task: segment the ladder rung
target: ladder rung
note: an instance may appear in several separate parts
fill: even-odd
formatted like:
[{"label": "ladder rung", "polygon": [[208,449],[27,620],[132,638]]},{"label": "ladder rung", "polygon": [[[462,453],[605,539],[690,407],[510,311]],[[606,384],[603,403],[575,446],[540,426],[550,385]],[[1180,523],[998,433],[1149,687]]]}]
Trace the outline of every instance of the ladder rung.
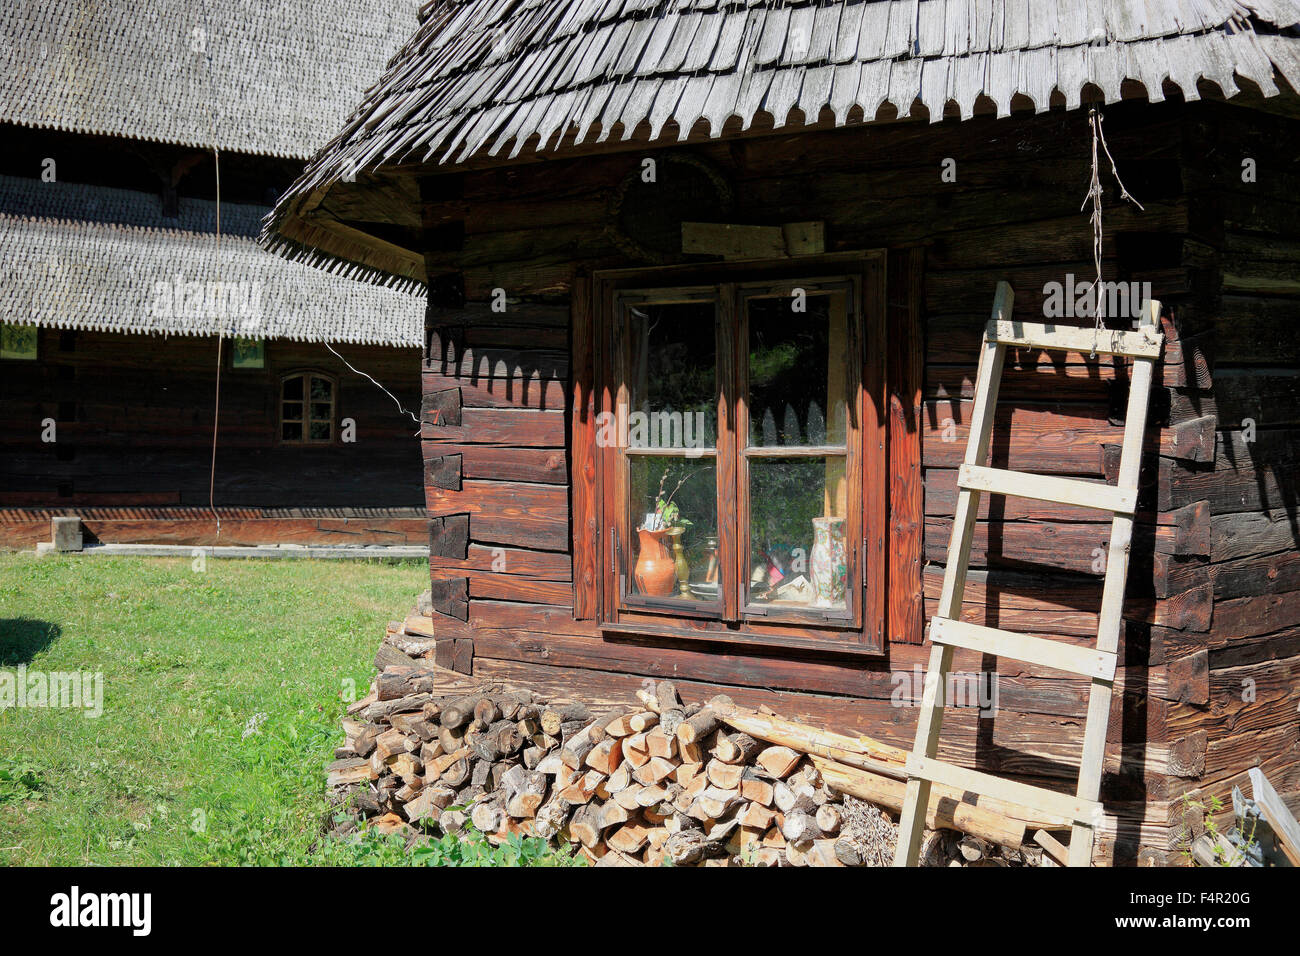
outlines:
[{"label": "ladder rung", "polygon": [[1098,333],[1094,328],[1064,325],[1049,325],[994,318],[986,325],[987,340],[1010,346],[1114,355],[1156,359],[1160,354],[1163,336],[1154,327],[1148,326],[1136,331],[1127,331],[1106,329]]},{"label": "ladder rung", "polygon": [[929,636],[933,643],[958,647],[1053,668],[1095,679],[1113,681],[1116,668],[1116,655],[1105,651],[1066,644],[1051,640],[934,616],[931,621]]},{"label": "ladder rung", "polygon": [[988,774],[911,753],[907,757],[906,769],[909,776],[922,779],[1011,803],[1030,809],[1044,811],[1095,828],[1102,822],[1102,806],[1099,802],[1082,799],[1076,796],[1001,778]]},{"label": "ladder rung", "polygon": [[1137,491],[1096,482],[963,464],[959,467],[958,482],[959,488],[1035,499],[1124,514],[1133,514],[1136,508]]}]

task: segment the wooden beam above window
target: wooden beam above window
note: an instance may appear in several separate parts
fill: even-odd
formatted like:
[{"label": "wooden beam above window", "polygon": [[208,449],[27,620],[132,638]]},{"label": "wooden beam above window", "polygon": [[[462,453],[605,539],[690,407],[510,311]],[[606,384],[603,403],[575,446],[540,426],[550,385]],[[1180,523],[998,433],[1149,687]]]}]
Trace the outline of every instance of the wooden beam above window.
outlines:
[{"label": "wooden beam above window", "polygon": [[782,226],[765,226],[694,222],[682,222],[682,248],[684,253],[720,256],[724,259],[764,259],[823,254],[825,250],[825,234],[824,221],[788,223]]}]

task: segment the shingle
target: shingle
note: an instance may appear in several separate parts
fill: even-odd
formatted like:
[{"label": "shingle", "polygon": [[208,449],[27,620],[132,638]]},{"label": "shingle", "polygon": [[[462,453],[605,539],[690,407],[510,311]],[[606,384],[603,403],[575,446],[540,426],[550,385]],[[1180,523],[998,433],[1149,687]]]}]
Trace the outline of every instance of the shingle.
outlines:
[{"label": "shingle", "polygon": [[[8,42],[0,46],[4,83],[0,85],[0,122],[210,148],[215,134],[217,147],[241,153],[306,158],[327,143],[402,43],[415,31],[418,0],[363,0],[348,4],[312,0],[213,0],[207,19],[194,0],[157,0],[147,5],[112,3],[87,4],[73,0],[9,0],[0,7],[0,29]],[[476,8],[470,4],[462,12],[468,17]]]},{"label": "shingle", "polygon": [[[405,293],[364,285],[271,255],[249,237],[258,208],[223,203],[221,243],[214,236],[215,203],[182,198],[179,218],[164,221],[156,195],[76,184],[46,184],[0,176],[5,205],[0,211],[0,244],[6,251],[0,266],[0,315],[47,327],[150,334],[213,335],[218,333],[312,342],[342,342],[416,347],[422,343],[424,303],[414,282],[404,282]],[[186,284],[235,283],[248,305],[221,307],[219,297],[192,313],[174,309],[176,283]],[[173,293],[160,298],[163,286]]]},{"label": "shingle", "polygon": [[341,162],[364,161],[367,169],[423,157],[438,163],[501,151],[510,142],[513,156],[539,135],[557,146],[570,128],[603,142],[617,125],[626,139],[643,123],[655,134],[677,123],[681,137],[703,116],[715,137],[733,114],[748,129],[759,110],[770,110],[780,126],[796,105],[811,122],[828,107],[840,123],[858,106],[870,122],[886,99],[905,117],[919,99],[936,122],[950,101],[966,119],[985,94],[1005,116],[1018,93],[1045,111],[1055,90],[1077,109],[1085,84],[1095,84],[1108,102],[1119,98],[1124,80],[1138,80],[1159,100],[1166,76],[1190,98],[1202,76],[1231,92],[1240,76],[1273,95],[1275,73],[1300,79],[1300,38],[1276,32],[1300,20],[1300,0],[867,0],[469,0],[438,8],[326,149],[319,154],[280,205],[263,235],[271,243],[276,230],[297,217],[300,201],[337,180]]}]

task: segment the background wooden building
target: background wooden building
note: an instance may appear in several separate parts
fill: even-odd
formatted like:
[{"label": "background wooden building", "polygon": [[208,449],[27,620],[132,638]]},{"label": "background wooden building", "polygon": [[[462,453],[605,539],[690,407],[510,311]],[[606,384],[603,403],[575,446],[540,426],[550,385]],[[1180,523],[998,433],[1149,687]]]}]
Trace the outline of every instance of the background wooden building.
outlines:
[{"label": "background wooden building", "polygon": [[[1226,796],[1258,764],[1294,805],[1300,794],[1300,539],[1295,476],[1300,447],[1299,165],[1300,7],[1290,2],[1109,3],[942,0],[430,3],[420,28],[337,137],[279,203],[263,242],[288,258],[427,286],[423,430],[435,630],[461,669],[562,693],[626,695],[647,676],[672,676],[699,698],[721,688],[743,703],[774,702],[785,713],[911,744],[925,632],[942,576],[980,336],[999,279],[1012,283],[1017,318],[1042,320],[1053,283],[1091,282],[1093,231],[1080,207],[1092,173],[1088,105],[1103,105],[1109,151],[1140,209],[1121,200],[1103,151],[1105,279],[1143,283],[1165,304],[1166,343],[1150,423],[1103,797],[1110,812],[1097,852],[1118,862],[1175,862],[1186,794]],[[964,619],[1079,643],[1094,637],[1109,524],[1081,509],[999,498],[981,514]],[[839,614],[772,613],[750,581],[780,548],[754,550],[756,514],[798,510],[754,492],[755,463],[771,450],[753,384],[847,395],[850,428],[837,439],[797,396],[794,428],[776,413],[777,454],[821,455],[811,507],[831,510],[831,460],[847,457],[848,609]],[[636,526],[653,505],[657,469],[640,485],[635,465],[596,441],[600,414],[700,372],[716,373],[706,392],[716,501],[695,496],[687,596],[647,602],[636,583]],[[1080,353],[1060,362],[1022,351],[1005,375],[992,463],[1035,472],[1112,480],[1127,380],[1124,367]],[[981,718],[977,700],[948,711],[941,755],[995,773],[1062,784],[1075,778],[1088,683],[1044,669],[957,652],[959,671],[997,670],[997,714]],[[763,325],[748,295],[784,296],[799,285],[850,303],[835,318]],[[720,540],[720,596],[697,593],[709,531]],[[801,371],[781,384],[758,367],[787,343]],[[672,318],[655,303],[703,304],[693,319]]]},{"label": "background wooden building", "polygon": [[[51,516],[79,515],[91,541],[187,543],[424,544],[415,426],[372,383],[348,370],[338,354],[389,387],[409,407],[416,407],[423,303],[402,291],[364,286],[272,257],[255,245],[261,219],[307,157],[324,142],[416,23],[414,2],[336,6],[318,2],[195,5],[181,2],[146,5],[22,2],[0,10],[4,82],[0,86],[0,280],[0,547],[27,548],[50,538]],[[224,335],[215,499],[222,521],[220,540],[208,504],[219,331]],[[213,147],[220,151],[220,233],[218,219]],[[294,400],[303,388],[315,391],[315,404]],[[212,302],[212,283],[223,283],[224,302]],[[236,355],[233,335],[250,340]]]}]

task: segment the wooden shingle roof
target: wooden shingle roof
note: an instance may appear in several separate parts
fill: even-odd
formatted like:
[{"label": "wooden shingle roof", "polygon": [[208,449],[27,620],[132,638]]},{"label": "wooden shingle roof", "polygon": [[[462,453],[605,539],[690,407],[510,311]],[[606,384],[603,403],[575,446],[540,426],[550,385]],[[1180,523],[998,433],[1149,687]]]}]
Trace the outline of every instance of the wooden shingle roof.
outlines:
[{"label": "wooden shingle roof", "polygon": [[143,3],[66,0],[4,0],[0,12],[0,122],[193,146],[291,158],[308,158],[338,130],[366,88],[417,26],[418,0],[155,0]]},{"label": "wooden shingle roof", "polygon": [[1244,90],[1276,96],[1279,81],[1300,90],[1300,0],[438,0],[426,6],[421,26],[337,136],[280,202],[263,238],[268,248],[317,263],[349,258],[417,280],[419,267],[352,244],[310,216],[339,181],[399,163],[451,165],[470,159],[507,161],[529,147],[560,152],[579,144],[631,138],[660,143],[748,128],[761,116],[777,130],[815,122],[872,122],[886,105],[902,116],[973,116],[978,101],[1007,116],[1014,101],[1042,112],[1054,102],[1077,108],[1089,87],[1104,103],[1119,100],[1122,84],[1139,84],[1153,103],[1171,92],[1196,100],[1201,80],[1214,84],[1225,97]]},{"label": "wooden shingle roof", "polygon": [[[267,254],[253,239],[267,208],[226,202],[221,205],[222,240],[215,240],[215,203],[182,197],[176,217],[163,217],[159,196],[130,190],[0,176],[0,322],[138,334],[201,335],[225,334],[256,338],[416,347],[422,343],[424,303],[419,297],[355,282]],[[160,283],[171,293],[160,298]]]}]

